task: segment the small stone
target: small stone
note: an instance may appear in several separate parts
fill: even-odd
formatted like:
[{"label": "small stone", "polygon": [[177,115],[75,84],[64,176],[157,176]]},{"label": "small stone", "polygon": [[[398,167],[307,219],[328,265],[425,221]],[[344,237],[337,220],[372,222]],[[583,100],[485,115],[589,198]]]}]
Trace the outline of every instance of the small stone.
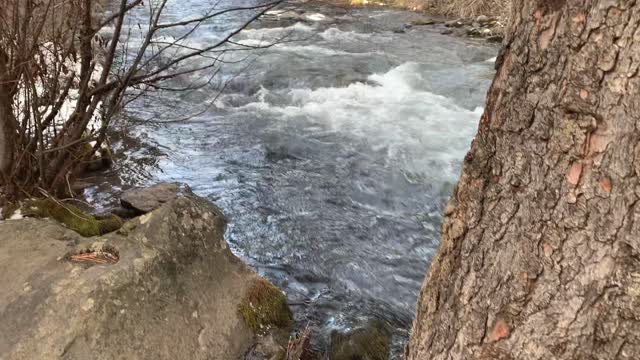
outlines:
[{"label": "small stone", "polygon": [[445,26],[448,27],[458,28],[463,26],[464,24],[459,20],[452,20],[445,22]]},{"label": "small stone", "polygon": [[490,21],[490,18],[488,16],[484,15],[480,15],[474,20],[477,22],[481,24],[482,24],[486,23]]}]

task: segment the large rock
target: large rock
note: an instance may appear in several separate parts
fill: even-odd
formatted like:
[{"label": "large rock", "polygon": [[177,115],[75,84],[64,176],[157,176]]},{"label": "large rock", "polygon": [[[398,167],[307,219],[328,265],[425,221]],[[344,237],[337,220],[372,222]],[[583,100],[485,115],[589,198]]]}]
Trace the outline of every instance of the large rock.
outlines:
[{"label": "large rock", "polygon": [[[98,237],[84,238],[51,220],[29,219],[0,222],[0,325],[0,359],[239,359],[253,345],[256,336],[242,317],[239,308],[252,288],[264,281],[231,253],[223,237],[225,221],[220,211],[203,200],[195,197],[176,197],[156,210],[126,223],[118,232]],[[278,291],[276,301],[282,302],[284,298]]]}]

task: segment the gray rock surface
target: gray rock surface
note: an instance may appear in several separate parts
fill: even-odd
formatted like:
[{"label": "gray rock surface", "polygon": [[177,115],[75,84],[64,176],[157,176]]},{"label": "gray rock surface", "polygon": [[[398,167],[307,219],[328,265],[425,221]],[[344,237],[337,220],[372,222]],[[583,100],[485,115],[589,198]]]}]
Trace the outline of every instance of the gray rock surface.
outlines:
[{"label": "gray rock surface", "polygon": [[[247,288],[258,276],[230,252],[223,236],[226,221],[220,211],[203,200],[195,197],[176,197],[156,210],[126,223],[118,232],[99,237],[84,238],[50,220],[27,219],[0,222],[0,351],[0,359],[217,359],[224,360],[241,358],[254,343],[254,335],[238,314],[237,308]],[[113,260],[103,263],[73,261],[71,257],[89,251],[88,249],[110,249]]]},{"label": "gray rock surface", "polygon": [[152,186],[141,188],[135,188],[125,191],[120,198],[121,204],[124,208],[136,211],[139,214],[143,214],[158,208],[167,202],[188,191],[184,185],[173,183],[164,182]]}]

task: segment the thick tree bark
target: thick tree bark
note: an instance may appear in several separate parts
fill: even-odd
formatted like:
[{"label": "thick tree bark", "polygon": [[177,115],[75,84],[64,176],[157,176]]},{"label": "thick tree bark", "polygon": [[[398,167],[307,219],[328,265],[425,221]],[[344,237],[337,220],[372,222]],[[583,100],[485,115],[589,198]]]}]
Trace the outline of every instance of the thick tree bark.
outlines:
[{"label": "thick tree bark", "polygon": [[515,0],[510,34],[498,59],[497,70],[476,137],[466,158],[459,183],[445,212],[442,241],[420,295],[417,316],[406,355],[408,360],[437,359],[640,359],[640,138],[640,5],[630,0],[539,1]]},{"label": "thick tree bark", "polygon": [[16,128],[15,119],[11,105],[13,93],[12,88],[14,84],[8,75],[7,56],[4,51],[0,48],[0,185],[5,184],[8,178],[13,162],[16,132]]}]

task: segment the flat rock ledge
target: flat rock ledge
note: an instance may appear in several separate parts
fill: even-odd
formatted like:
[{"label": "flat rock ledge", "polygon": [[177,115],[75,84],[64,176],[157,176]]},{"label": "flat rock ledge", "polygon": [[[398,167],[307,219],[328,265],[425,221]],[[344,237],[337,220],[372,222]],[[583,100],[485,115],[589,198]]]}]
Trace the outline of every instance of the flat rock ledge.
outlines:
[{"label": "flat rock ledge", "polygon": [[195,196],[179,196],[168,199],[160,208],[129,221],[117,232],[97,237],[85,238],[49,219],[25,219],[0,222],[0,352],[0,359],[240,359],[256,343],[256,335],[243,319],[238,309],[249,288],[261,278],[231,253],[224,239],[225,218],[216,207]]},{"label": "flat rock ledge", "polygon": [[191,191],[187,186],[177,183],[163,182],[147,187],[138,187],[125,191],[120,197],[120,201],[123,208],[133,211],[135,215],[139,215],[147,213],[157,208],[179,196],[191,195]]}]

